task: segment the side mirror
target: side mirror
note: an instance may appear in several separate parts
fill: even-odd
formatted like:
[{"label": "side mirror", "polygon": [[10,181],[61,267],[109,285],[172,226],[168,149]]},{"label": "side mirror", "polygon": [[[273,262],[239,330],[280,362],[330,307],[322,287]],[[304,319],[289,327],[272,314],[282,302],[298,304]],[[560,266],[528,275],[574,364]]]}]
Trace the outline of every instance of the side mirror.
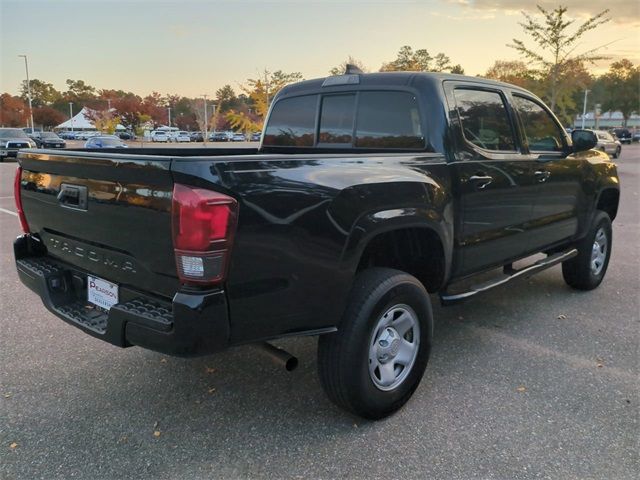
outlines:
[{"label": "side mirror", "polygon": [[589,130],[576,129],[571,132],[574,153],[589,150],[593,148],[597,145],[598,141],[597,137],[595,133]]}]

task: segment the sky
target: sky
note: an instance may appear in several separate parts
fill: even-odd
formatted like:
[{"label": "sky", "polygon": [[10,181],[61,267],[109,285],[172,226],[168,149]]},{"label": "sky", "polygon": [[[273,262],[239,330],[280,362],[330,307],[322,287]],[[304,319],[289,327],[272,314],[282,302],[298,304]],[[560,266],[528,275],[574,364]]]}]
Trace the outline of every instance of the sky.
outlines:
[{"label": "sky", "polygon": [[[329,70],[351,55],[375,71],[385,62],[393,60],[402,45],[426,49],[433,55],[442,51],[471,75],[482,74],[497,60],[519,59],[517,52],[506,46],[513,38],[526,39],[518,22],[522,20],[522,9],[534,14],[535,3],[527,0],[368,0],[283,0],[279,1],[257,0],[216,1],[212,0],[110,0],[0,0],[0,92],[18,93],[20,83],[25,77],[24,60],[17,55],[28,54],[30,77],[50,82],[59,90],[66,90],[65,79],[80,79],[97,88],[121,89],[145,96],[153,91],[190,96],[212,95],[223,85],[230,84],[235,90],[249,78],[256,78],[263,69],[301,72],[306,79],[326,76]],[[601,74],[612,60],[627,58],[640,65],[640,2],[636,0],[563,0],[578,24],[590,15],[612,6],[611,22],[587,34],[577,52],[609,43],[603,52],[612,59],[595,66],[594,71]],[[554,8],[556,1],[538,0],[543,6]]]}]

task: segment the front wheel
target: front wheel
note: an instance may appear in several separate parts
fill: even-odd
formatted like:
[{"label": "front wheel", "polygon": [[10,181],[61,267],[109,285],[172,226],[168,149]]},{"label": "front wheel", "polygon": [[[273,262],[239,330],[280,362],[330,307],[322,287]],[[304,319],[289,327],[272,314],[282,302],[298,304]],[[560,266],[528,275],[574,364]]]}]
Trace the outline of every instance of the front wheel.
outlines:
[{"label": "front wheel", "polygon": [[618,147],[613,155],[614,160],[615,159],[619,158],[621,152],[621,148],[619,147]]},{"label": "front wheel", "polygon": [[578,255],[570,260],[563,262],[562,267],[563,278],[568,285],[579,290],[592,290],[599,286],[605,276],[610,258],[612,247],[612,229],[611,220],[607,213],[602,211],[597,211],[588,234],[577,244]]},{"label": "front wheel", "polygon": [[367,419],[379,419],[394,413],[406,403],[419,385],[428,361],[433,331],[433,318],[429,296],[424,287],[416,278],[403,272],[386,268],[371,268],[357,275],[338,331],[320,337],[318,348],[318,365],[320,381],[326,393],[333,402],[344,409]]}]

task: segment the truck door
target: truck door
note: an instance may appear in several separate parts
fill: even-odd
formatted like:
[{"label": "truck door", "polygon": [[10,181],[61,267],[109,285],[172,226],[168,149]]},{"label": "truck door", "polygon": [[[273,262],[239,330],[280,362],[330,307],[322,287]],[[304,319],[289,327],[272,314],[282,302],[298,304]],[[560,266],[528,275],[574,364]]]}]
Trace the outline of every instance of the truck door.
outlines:
[{"label": "truck door", "polygon": [[562,128],[550,111],[539,100],[514,92],[512,96],[512,102],[520,120],[525,150],[528,150],[528,158],[536,162],[534,173],[536,183],[538,188],[536,205],[533,212],[530,240],[531,249],[540,250],[573,237],[578,232],[578,215],[584,212],[578,212],[578,204],[585,204],[586,200],[581,200],[582,195],[581,183],[583,164],[572,155],[568,156],[568,146],[566,136]]},{"label": "truck door", "polygon": [[456,148],[456,155],[452,165],[457,202],[456,241],[457,257],[454,262],[454,276],[460,276],[503,264],[507,261],[523,256],[529,251],[528,232],[537,190],[534,174],[536,162],[522,155],[517,138],[513,114],[502,90],[496,87],[464,82],[445,82],[445,87]]}]

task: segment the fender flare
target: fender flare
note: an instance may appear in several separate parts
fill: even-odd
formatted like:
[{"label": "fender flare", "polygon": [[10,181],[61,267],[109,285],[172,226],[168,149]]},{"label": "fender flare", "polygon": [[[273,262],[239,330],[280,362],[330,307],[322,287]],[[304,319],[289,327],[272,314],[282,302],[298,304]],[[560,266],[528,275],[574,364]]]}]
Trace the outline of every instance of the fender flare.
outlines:
[{"label": "fender flare", "polygon": [[451,269],[453,244],[453,226],[446,222],[441,214],[434,209],[427,207],[406,207],[391,209],[381,210],[364,214],[355,222],[350,232],[341,255],[341,266],[354,274],[367,245],[378,235],[397,230],[413,228],[422,228],[434,232],[441,244],[444,255],[444,273],[443,284],[448,281]]}]

